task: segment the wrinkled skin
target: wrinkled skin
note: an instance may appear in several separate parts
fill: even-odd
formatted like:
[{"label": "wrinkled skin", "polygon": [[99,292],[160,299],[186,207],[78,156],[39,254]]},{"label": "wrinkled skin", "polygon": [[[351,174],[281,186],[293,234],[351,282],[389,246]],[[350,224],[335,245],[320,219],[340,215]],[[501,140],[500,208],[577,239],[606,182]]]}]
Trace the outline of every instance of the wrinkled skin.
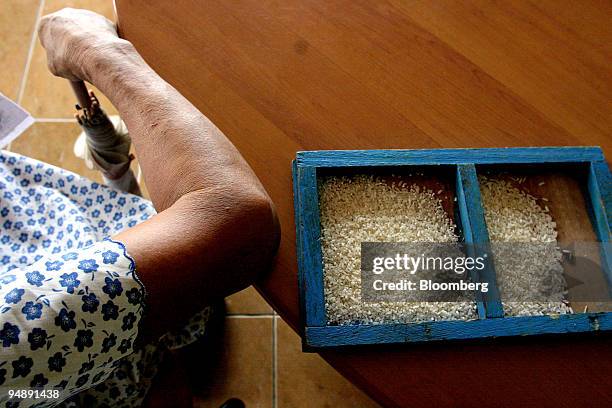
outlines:
[{"label": "wrinkled skin", "polygon": [[66,8],[57,12],[43,17],[40,22],[38,32],[41,43],[47,52],[47,61],[49,70],[55,75],[72,80],[84,80],[91,81],[91,77],[86,71],[89,67],[86,61],[94,54],[101,54],[112,53],[114,48],[129,47],[129,42],[118,38],[116,28],[113,22],[98,14],[87,10]]},{"label": "wrinkled skin", "polygon": [[159,215],[114,237],[125,243],[129,252],[137,262],[137,272],[147,289],[148,317],[146,323],[148,335],[157,336],[181,324],[194,313],[214,301],[250,285],[270,264],[278,244],[279,230],[273,204],[257,178],[240,154],[222,132],[188,101],[154,72],[144,61],[129,42],[119,38],[114,24],[102,16],[86,10],[64,9],[42,18],[39,29],[40,40],[46,51],[49,68],[53,74],[72,80],[86,80],[96,86],[111,100],[128,126],[151,198]]}]

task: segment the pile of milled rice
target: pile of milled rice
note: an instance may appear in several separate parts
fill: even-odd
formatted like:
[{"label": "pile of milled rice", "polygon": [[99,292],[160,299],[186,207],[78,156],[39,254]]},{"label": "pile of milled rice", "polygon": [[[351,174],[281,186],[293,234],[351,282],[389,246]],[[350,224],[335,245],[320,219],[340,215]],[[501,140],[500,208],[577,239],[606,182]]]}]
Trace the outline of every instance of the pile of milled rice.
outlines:
[{"label": "pile of milled rice", "polygon": [[[476,304],[472,302],[390,302],[364,303],[361,298],[361,242],[458,242],[454,224],[443,208],[440,194],[414,184],[388,181],[374,176],[358,175],[349,177],[327,177],[320,181],[319,196],[325,296],[327,320],[330,325],[396,323],[449,320],[471,320],[477,318]],[[480,177],[482,195],[490,237],[493,242],[556,242],[555,225],[547,209],[539,206],[536,199],[514,188],[509,182]],[[563,298],[565,283],[562,273],[559,251],[549,251],[545,254],[526,254],[519,260],[513,257],[504,260],[504,255],[496,256],[495,267],[501,271],[499,280],[503,293],[511,298],[513,291],[540,290],[544,285],[549,290],[551,285],[562,295],[555,302],[504,302],[505,313],[510,316],[572,313],[571,309]],[[543,263],[552,275],[544,279],[538,273]]]},{"label": "pile of milled rice", "polygon": [[[479,179],[486,221],[494,255],[498,284],[502,293],[502,298],[505,316],[545,315],[573,313],[566,300],[566,284],[561,263],[562,253],[556,248],[557,236],[556,225],[550,214],[545,199],[539,199],[520,190],[507,180],[482,176]],[[519,184],[525,179],[514,179]],[[532,299],[536,301],[526,301]]]},{"label": "pile of milled rice", "polygon": [[477,318],[475,302],[392,302],[364,303],[361,299],[361,285],[360,254],[362,242],[457,242],[458,238],[455,233],[455,226],[444,210],[437,193],[421,187],[404,183],[389,183],[379,178],[361,175],[352,177],[327,177],[319,186],[319,203],[321,214],[321,239],[324,269],[324,289],[328,324],[383,323],[430,321],[439,320],[467,320]]}]

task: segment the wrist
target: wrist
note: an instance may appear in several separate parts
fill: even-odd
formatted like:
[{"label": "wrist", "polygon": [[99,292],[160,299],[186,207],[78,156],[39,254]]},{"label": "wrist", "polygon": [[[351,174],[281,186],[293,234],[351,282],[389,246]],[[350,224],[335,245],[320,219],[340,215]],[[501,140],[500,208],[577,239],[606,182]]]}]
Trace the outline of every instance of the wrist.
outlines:
[{"label": "wrist", "polygon": [[86,74],[82,77],[96,87],[109,99],[118,110],[126,112],[125,121],[130,111],[130,107],[138,97],[142,106],[157,105],[156,99],[160,94],[160,89],[166,90],[167,85],[147,64],[129,41],[118,39],[111,45],[103,47],[97,52],[91,54],[86,64]]},{"label": "wrist", "polygon": [[117,70],[140,58],[133,45],[129,41],[114,37],[111,41],[101,45],[90,46],[86,46],[82,54],[82,60],[78,62],[82,71],[82,75],[83,79],[89,82],[102,90],[103,85],[106,79],[115,76]]}]

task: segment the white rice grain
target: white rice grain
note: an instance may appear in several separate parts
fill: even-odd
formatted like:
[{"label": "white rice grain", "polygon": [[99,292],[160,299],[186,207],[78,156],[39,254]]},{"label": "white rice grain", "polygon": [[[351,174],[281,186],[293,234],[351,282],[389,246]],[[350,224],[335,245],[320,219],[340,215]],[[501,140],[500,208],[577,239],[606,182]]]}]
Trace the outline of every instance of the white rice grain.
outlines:
[{"label": "white rice grain", "polygon": [[347,324],[364,323],[368,324],[446,320],[468,320],[478,318],[474,302],[392,302],[362,303],[361,296],[360,252],[362,242],[457,242],[455,226],[444,210],[441,201],[434,192],[416,185],[386,183],[381,179],[370,176],[328,177],[319,186],[321,221],[321,240],[324,268],[324,287],[328,324]]},{"label": "white rice grain", "polygon": [[[526,295],[533,293],[533,299],[539,299],[538,294],[545,293],[553,293],[549,301],[520,302],[514,301],[503,302],[504,311],[506,316],[528,316],[572,313],[572,309],[566,303],[566,284],[561,263],[561,253],[553,244],[557,242],[556,222],[554,222],[547,206],[540,207],[535,197],[520,190],[506,180],[479,176],[480,186],[489,236],[493,246],[499,287],[502,291],[502,299],[526,299]],[[510,250],[510,245],[494,245],[498,243],[519,243]],[[548,243],[552,245],[539,245]]]},{"label": "white rice grain", "polygon": [[[361,299],[360,251],[362,242],[458,242],[454,224],[443,209],[439,191],[435,192],[407,182],[388,183],[372,176],[359,175],[352,177],[328,177],[321,181],[319,188],[319,203],[321,215],[321,243],[323,256],[325,304],[328,324],[368,324],[450,320],[470,320],[478,318],[475,302],[390,302],[364,303]],[[486,220],[492,242],[555,243],[557,237],[556,226],[547,207],[539,207],[536,198],[517,189],[510,182],[481,176],[480,182]],[[512,298],[512,293],[524,295],[527,290],[539,291],[553,288],[561,295],[557,300],[546,302],[503,302],[505,314],[509,316],[544,315],[573,313],[565,298],[565,282],[560,264],[561,254],[557,251],[541,251],[542,246],[522,247],[526,252],[540,250],[540,253],[525,253],[505,259],[503,254],[495,254],[495,267],[499,271],[498,281],[505,297]],[[515,182],[523,184],[526,178],[516,178]]]}]

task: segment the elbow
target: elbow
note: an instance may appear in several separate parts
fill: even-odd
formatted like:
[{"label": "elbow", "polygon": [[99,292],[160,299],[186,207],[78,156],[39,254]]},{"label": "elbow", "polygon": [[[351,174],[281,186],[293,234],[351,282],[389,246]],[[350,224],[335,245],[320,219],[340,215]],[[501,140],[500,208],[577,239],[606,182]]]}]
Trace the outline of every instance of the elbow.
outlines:
[{"label": "elbow", "polygon": [[268,273],[272,270],[279,245],[281,236],[279,223],[274,204],[267,194],[263,191],[248,193],[243,191],[235,193],[233,201],[234,211],[234,217],[227,225],[225,229],[233,241],[229,246],[233,249],[231,268],[226,269],[227,275],[233,283],[229,286],[229,293],[241,290],[265,278]]},{"label": "elbow", "polygon": [[244,200],[242,204],[250,216],[247,222],[251,223],[251,229],[258,242],[254,246],[260,251],[263,257],[262,264],[264,271],[270,268],[279,246],[281,234],[280,225],[276,211],[275,205],[265,191],[261,191],[252,194]]},{"label": "elbow", "polygon": [[[229,291],[235,291],[246,287],[263,277],[271,270],[281,237],[280,226],[274,204],[263,188],[259,186],[247,186],[243,185],[225,185],[222,190],[197,192],[193,201],[208,204],[196,206],[200,209],[197,218],[206,225],[198,234],[200,238],[199,242],[214,242],[214,258],[222,262],[225,278],[233,282]],[[214,227],[210,228],[210,219],[215,218]],[[208,235],[208,239],[202,239],[204,235]],[[211,254],[207,252],[209,260]]]},{"label": "elbow", "polygon": [[239,267],[234,273],[241,287],[247,287],[262,278],[272,269],[275,256],[279,246],[281,234],[279,222],[274,204],[267,194],[262,190],[247,194],[243,192],[235,195],[238,199],[235,203],[238,210],[236,217],[231,224],[238,226],[233,234],[240,247],[236,253]]}]

